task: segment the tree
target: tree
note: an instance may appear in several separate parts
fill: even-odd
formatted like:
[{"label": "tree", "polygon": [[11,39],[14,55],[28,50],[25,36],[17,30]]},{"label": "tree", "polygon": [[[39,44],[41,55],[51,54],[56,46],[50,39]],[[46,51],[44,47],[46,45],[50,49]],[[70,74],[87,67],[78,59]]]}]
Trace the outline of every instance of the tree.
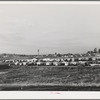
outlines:
[{"label": "tree", "polygon": [[89,58],[88,61],[92,61],[92,58]]},{"label": "tree", "polygon": [[100,49],[98,49],[99,54],[100,53]]},{"label": "tree", "polygon": [[94,53],[97,53],[97,48],[95,48],[94,51]]}]

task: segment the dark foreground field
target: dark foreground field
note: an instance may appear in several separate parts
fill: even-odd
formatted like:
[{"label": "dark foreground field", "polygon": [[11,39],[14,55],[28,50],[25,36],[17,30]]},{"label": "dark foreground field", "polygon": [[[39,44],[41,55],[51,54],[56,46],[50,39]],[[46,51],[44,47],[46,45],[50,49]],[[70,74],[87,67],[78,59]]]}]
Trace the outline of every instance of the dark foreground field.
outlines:
[{"label": "dark foreground field", "polygon": [[22,91],[100,91],[100,67],[96,66],[95,67],[91,67],[87,66],[88,67],[76,66],[71,66],[67,67],[61,66],[20,66],[16,66],[14,67],[9,69],[3,70],[0,71],[0,90],[2,90],[7,91],[5,90],[12,91],[17,91],[15,90]]}]

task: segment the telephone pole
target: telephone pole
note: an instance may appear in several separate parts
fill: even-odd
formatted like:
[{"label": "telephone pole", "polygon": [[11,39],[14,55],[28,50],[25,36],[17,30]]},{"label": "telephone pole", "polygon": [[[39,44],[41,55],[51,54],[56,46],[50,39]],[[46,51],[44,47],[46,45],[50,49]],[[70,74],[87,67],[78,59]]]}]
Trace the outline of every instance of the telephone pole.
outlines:
[{"label": "telephone pole", "polygon": [[38,59],[39,57],[39,52],[40,50],[38,48]]}]

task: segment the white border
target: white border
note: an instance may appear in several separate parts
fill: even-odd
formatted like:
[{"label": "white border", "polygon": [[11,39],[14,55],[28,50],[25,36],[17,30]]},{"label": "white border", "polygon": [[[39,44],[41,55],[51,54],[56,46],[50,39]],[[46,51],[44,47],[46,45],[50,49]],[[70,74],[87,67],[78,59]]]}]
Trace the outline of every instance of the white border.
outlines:
[{"label": "white border", "polygon": [[44,91],[40,92],[41,91],[24,91],[26,92],[21,91],[15,92],[17,91],[13,92],[15,91],[10,92],[12,91],[6,92],[2,92],[4,91],[0,92],[0,99],[100,99],[100,92],[69,92],[65,91],[67,92],[60,91],[62,92],[58,91],[46,91],[48,92]]},{"label": "white border", "polygon": [[100,5],[100,1],[0,1],[0,4],[51,4],[56,5],[54,4],[59,4],[62,5],[60,4],[66,5],[70,5],[68,4],[75,5]]},{"label": "white border", "polygon": [[[100,99],[100,92],[91,92],[93,91],[89,92],[75,92],[71,91],[73,92],[69,91],[71,92],[67,91],[66,92],[64,91],[7,91],[9,92],[0,91],[0,99]],[[61,4],[66,5],[99,5],[100,7],[100,1],[0,1],[0,5],[3,4],[52,4],[54,5],[56,4],[63,5]]]}]

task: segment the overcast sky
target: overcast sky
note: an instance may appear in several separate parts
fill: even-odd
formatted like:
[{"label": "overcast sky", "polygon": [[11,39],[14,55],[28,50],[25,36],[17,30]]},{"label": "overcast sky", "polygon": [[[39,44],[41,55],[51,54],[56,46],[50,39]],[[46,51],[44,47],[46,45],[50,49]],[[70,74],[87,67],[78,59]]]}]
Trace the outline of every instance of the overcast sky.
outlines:
[{"label": "overcast sky", "polygon": [[92,5],[62,5],[64,4],[54,5],[50,4],[45,5],[41,4],[40,5],[36,4],[11,4],[13,5],[7,4],[0,4],[0,53],[9,53],[28,54],[37,54],[37,49],[40,49],[40,53],[42,54],[55,53],[55,52],[60,53],[83,53],[95,48],[100,48],[100,6]]}]

